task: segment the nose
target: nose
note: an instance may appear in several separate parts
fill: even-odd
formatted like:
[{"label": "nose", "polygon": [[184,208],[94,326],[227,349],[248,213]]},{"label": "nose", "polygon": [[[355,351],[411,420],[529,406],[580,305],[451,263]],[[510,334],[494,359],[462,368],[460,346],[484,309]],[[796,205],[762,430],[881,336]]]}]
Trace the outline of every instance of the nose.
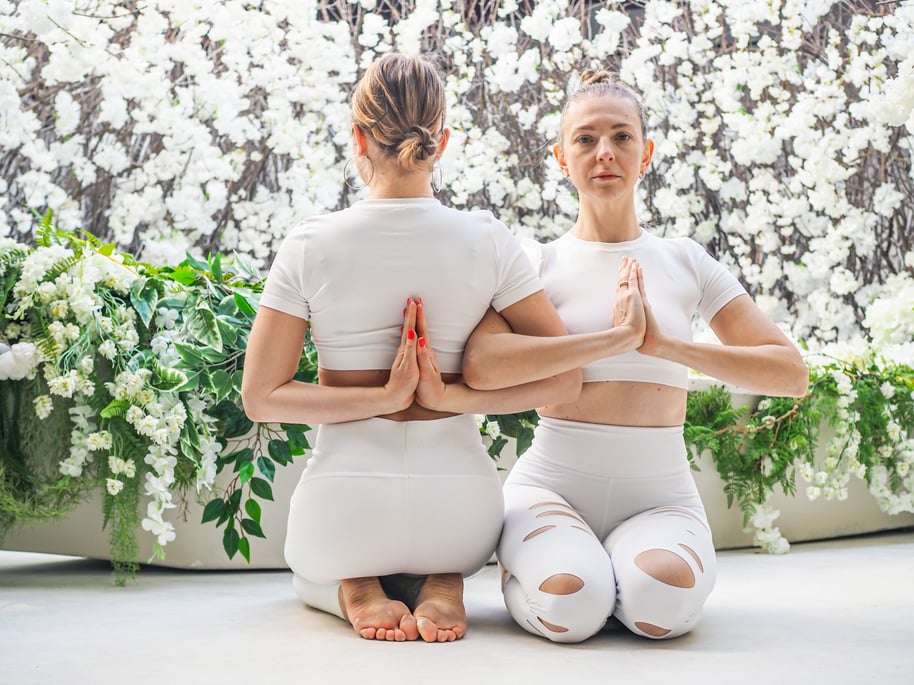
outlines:
[{"label": "nose", "polygon": [[597,160],[601,162],[610,161],[614,159],[614,152],[612,146],[608,140],[601,140],[598,146],[597,153]]}]

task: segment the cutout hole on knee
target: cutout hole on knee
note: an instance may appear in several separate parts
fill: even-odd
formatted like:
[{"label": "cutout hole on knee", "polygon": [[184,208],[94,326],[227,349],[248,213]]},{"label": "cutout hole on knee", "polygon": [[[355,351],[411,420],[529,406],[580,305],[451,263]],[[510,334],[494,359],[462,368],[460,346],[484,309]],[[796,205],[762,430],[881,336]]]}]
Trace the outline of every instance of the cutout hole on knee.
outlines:
[{"label": "cutout hole on knee", "polygon": [[584,581],[576,575],[564,573],[559,573],[551,576],[541,583],[539,590],[546,593],[556,595],[568,595],[576,593],[584,587]]},{"label": "cutout hole on knee", "polygon": [[544,501],[532,505],[527,509],[531,511],[538,508],[543,507],[552,507],[554,506],[563,507],[570,510],[574,510],[567,503],[559,501]]},{"label": "cutout hole on knee", "polygon": [[681,588],[692,588],[695,584],[695,575],[688,563],[678,554],[669,550],[661,549],[651,549],[640,553],[635,558],[635,565],[648,575],[658,581],[671,586]]}]

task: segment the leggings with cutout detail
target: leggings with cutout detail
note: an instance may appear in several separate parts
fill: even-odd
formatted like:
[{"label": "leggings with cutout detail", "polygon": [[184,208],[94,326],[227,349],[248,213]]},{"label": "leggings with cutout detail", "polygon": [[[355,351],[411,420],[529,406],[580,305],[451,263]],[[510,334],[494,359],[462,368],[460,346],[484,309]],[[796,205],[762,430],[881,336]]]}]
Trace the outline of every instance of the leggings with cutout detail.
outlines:
[{"label": "leggings with cutout detail", "polygon": [[702,607],[716,580],[716,559],[711,533],[689,466],[681,427],[639,428],[601,425],[541,417],[532,445],[512,469],[505,484],[505,522],[498,549],[505,603],[514,620],[529,632],[557,642],[578,642],[594,635],[612,615],[634,633],[651,638],[672,638],[690,631],[698,621]]}]

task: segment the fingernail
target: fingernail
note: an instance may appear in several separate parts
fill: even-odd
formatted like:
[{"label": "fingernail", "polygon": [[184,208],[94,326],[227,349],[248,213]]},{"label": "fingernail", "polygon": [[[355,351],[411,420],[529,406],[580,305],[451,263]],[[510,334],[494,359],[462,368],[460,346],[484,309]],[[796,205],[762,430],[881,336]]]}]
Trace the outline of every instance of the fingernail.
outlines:
[{"label": "fingernail", "polygon": [[400,332],[402,333],[404,327],[402,326],[400,326]]},{"label": "fingernail", "polygon": [[420,304],[420,306],[423,302],[421,297],[420,296],[417,300],[418,304]]},{"label": "fingernail", "polygon": [[407,334],[408,339],[410,340],[414,340],[416,336],[415,331],[411,329],[410,329]]},{"label": "fingernail", "polygon": [[404,308],[402,314],[404,316],[406,315],[407,309],[408,308]]},{"label": "fingernail", "polygon": [[418,346],[421,347],[425,347],[426,341],[424,337],[420,337],[418,341]]}]

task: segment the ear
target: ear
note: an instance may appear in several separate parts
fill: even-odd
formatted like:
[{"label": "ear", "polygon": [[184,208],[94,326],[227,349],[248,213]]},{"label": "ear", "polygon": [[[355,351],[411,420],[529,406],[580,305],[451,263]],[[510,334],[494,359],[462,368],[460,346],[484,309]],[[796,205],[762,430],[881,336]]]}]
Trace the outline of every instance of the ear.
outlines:
[{"label": "ear", "polygon": [[654,141],[648,138],[645,142],[644,151],[643,151],[640,169],[642,173],[645,173],[649,167],[654,153]]},{"label": "ear", "polygon": [[367,153],[368,143],[367,137],[365,133],[357,124],[353,124],[352,128],[354,145],[356,156],[363,156]]},{"label": "ear", "polygon": [[447,147],[450,137],[450,131],[448,128],[444,128],[439,138],[439,142],[436,155],[436,160],[440,159],[441,156],[444,152]]},{"label": "ear", "polygon": [[558,144],[553,145],[553,152],[554,156],[558,163],[561,171],[567,178],[568,174],[567,165],[562,147]]}]

